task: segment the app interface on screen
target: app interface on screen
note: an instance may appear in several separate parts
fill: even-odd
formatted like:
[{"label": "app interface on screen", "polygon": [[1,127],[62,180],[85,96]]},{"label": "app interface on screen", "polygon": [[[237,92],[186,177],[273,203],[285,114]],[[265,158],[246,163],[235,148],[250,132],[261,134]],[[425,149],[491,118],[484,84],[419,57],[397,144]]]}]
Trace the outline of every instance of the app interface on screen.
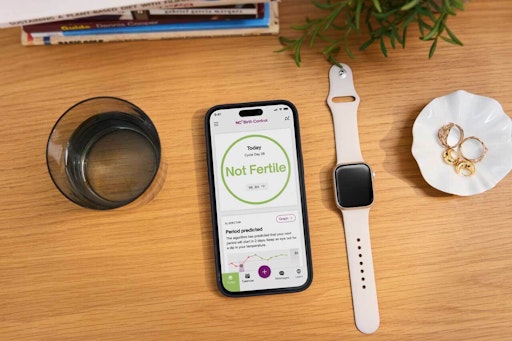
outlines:
[{"label": "app interface on screen", "polygon": [[209,124],[211,133],[216,201],[217,205],[219,245],[223,287],[229,291],[234,292],[290,287],[297,287],[305,284],[308,279],[300,188],[299,184],[294,126],[294,119],[291,108],[283,104],[259,107],[264,110],[262,115],[243,117],[239,115],[240,109],[220,109],[211,115]]}]

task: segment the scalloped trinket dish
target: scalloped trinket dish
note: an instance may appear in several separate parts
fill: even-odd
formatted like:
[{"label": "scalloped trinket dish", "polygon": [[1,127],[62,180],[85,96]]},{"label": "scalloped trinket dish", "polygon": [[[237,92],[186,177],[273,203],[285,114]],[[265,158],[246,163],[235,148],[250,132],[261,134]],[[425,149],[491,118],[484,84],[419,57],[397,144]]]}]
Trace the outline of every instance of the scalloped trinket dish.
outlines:
[{"label": "scalloped trinket dish", "polygon": [[[436,98],[426,105],[415,120],[413,127],[413,136],[412,153],[418,164],[422,175],[428,184],[437,189],[444,192],[461,196],[469,196],[484,192],[496,186],[512,169],[512,119],[504,112],[500,103],[491,98],[470,93],[462,90],[458,90],[448,95]],[[438,138],[438,129],[450,122],[458,124],[462,129],[465,137],[475,136],[484,141],[488,149],[483,159],[475,164],[476,172],[470,176],[464,176],[455,172],[454,167],[445,163],[442,157],[442,153],[445,149]]]}]

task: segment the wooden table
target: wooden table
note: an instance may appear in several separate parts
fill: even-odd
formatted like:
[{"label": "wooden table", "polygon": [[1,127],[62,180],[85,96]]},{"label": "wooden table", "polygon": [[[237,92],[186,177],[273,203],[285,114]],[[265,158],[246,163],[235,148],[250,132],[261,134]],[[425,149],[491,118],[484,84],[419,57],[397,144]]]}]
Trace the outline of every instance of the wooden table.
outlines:
[{"label": "wooden table", "polygon": [[[0,30],[1,119],[0,132],[0,340],[249,340],[350,340],[364,337],[354,327],[342,219],[333,201],[331,171],[335,161],[332,121],[325,101],[328,90],[327,73],[330,66],[315,49],[303,49],[303,67],[297,68],[289,55],[274,53],[280,46],[276,36],[242,37],[43,47],[20,47],[18,29]],[[363,154],[376,173],[376,202],[371,213],[371,233],[381,318],[380,330],[366,339],[409,340],[506,340],[512,335],[512,178],[510,174],[493,189],[470,198],[447,195],[427,185],[411,153],[413,122],[422,108],[432,99],[460,89],[497,99],[508,113],[512,112],[512,1],[474,1],[448,23],[466,46],[462,47],[440,43],[433,59],[427,60],[429,44],[419,41],[412,29],[406,49],[390,50],[387,60],[374,45],[354,60],[342,58],[354,71],[357,90],[360,96],[359,125]],[[272,99],[285,98],[297,105],[300,115],[314,270],[313,286],[301,293],[234,299],[221,296],[215,284],[203,122],[205,111],[215,104]],[[46,170],[45,149],[48,135],[57,118],[74,103],[93,96],[119,96],[144,108],[158,127],[168,168],[165,186],[151,203],[129,209],[98,211],[83,209],[67,201],[55,188]],[[295,35],[290,25],[301,23],[312,7],[308,0],[284,0],[280,6],[282,35]]]}]

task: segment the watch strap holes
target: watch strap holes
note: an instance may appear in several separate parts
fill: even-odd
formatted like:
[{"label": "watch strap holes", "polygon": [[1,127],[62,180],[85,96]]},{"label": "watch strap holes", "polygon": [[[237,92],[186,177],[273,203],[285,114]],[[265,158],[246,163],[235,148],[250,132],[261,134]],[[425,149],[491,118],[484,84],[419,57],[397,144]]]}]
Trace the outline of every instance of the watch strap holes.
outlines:
[{"label": "watch strap holes", "polygon": [[[360,245],[361,241],[361,239],[359,238],[356,239],[358,246],[357,244],[357,249],[361,252],[362,246]],[[363,267],[363,261],[361,261],[359,262],[360,268],[360,270],[359,268],[361,274],[364,274],[365,271]],[[361,282],[364,283],[365,279],[365,277],[361,277]],[[360,253],[358,255],[359,258],[361,258],[363,257],[362,253]],[[366,289],[366,285],[363,284],[362,287],[362,289]]]},{"label": "watch strap holes", "polygon": [[352,96],[335,96],[337,97],[333,97],[332,100],[333,103],[347,103],[354,102],[356,101],[356,97]]}]

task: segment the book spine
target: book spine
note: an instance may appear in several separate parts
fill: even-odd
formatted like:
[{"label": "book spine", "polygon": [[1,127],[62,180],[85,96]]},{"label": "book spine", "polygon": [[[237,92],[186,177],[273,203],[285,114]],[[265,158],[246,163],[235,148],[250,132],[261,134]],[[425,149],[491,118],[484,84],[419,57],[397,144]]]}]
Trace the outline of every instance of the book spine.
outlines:
[{"label": "book spine", "polygon": [[168,9],[164,8],[158,9],[151,9],[147,11],[149,15],[162,16],[210,16],[214,15],[237,16],[254,15],[255,17],[258,13],[256,6],[248,8],[240,7],[219,7],[217,8],[206,8],[202,7],[194,8],[172,8]]},{"label": "book spine", "polygon": [[263,28],[269,26],[270,18],[270,8],[268,2],[265,6],[265,13],[262,18],[225,20],[216,20],[192,22],[168,23],[149,25],[122,26],[112,27],[94,28],[70,30],[47,32],[33,33],[33,36],[55,35],[60,36],[80,36],[88,34],[117,34],[132,33],[155,32],[178,31],[208,30],[219,29],[246,28]]},{"label": "book spine", "polygon": [[[264,4],[257,4],[257,7],[249,8],[250,12],[246,11],[242,13],[225,15],[214,14],[219,12],[212,8],[201,8],[201,14],[197,15],[185,15],[177,14],[167,15],[151,14],[152,11],[134,11],[134,16],[141,15],[135,12],[144,12],[144,19],[132,19],[128,20],[122,19],[118,19],[96,20],[96,16],[90,20],[80,19],[74,20],[53,22],[40,24],[23,26],[24,30],[29,33],[41,33],[61,31],[69,31],[93,29],[119,27],[142,26],[148,26],[166,24],[215,20],[223,20],[246,19],[257,18],[264,15]],[[166,12],[169,10],[157,10]],[[212,12],[204,11],[205,10],[212,10]],[[185,9],[190,11],[190,8]]]},{"label": "book spine", "polygon": [[[0,22],[0,28],[28,25],[65,20],[71,20],[79,18],[89,17],[108,13],[130,11],[141,10],[145,10],[153,8],[172,8],[195,7],[202,7],[219,6],[239,4],[247,4],[254,3],[254,0],[159,0],[161,1],[145,2],[116,7],[111,7],[102,9],[86,10],[76,13],[66,13],[53,15],[49,15],[42,17],[34,17],[6,22]],[[280,0],[258,0],[258,2],[267,2],[278,1]]]},{"label": "book spine", "polygon": [[32,33],[34,35],[48,35],[52,34],[57,35],[67,35],[63,32],[74,31],[79,31],[81,36],[86,31],[96,31],[100,30],[126,28],[131,27],[130,31],[139,31],[139,28],[145,26],[154,26],[162,28],[166,25],[191,24],[194,22],[202,22],[204,21],[184,20],[144,20],[128,21],[120,20],[118,21],[81,22],[74,22],[63,24],[46,24],[36,27],[33,25],[23,26],[23,30],[28,33]]},{"label": "book spine", "polygon": [[271,35],[279,34],[279,19],[277,3],[271,5],[270,18],[270,26],[261,28],[241,28],[208,30],[184,31],[154,32],[136,33],[114,34],[104,34],[100,35],[90,34],[79,36],[49,36],[35,37],[28,33],[22,30],[21,37],[22,44],[26,46],[49,45],[59,45],[82,44],[95,43],[118,42],[146,40],[159,40],[185,38],[208,37],[233,36]]},{"label": "book spine", "polygon": [[280,2],[281,0],[226,0],[182,0],[174,1],[165,1],[159,5],[156,5],[148,7],[147,6],[143,9],[156,8],[170,8],[168,9],[177,8],[185,8],[208,7],[215,7],[222,6],[235,5],[252,4],[256,2],[262,3],[271,2]]},{"label": "book spine", "polygon": [[29,33],[22,31],[22,45],[26,46],[49,45],[71,45],[97,43],[120,42],[156,40],[179,39],[212,37],[233,36],[271,35],[278,34],[278,28],[272,28],[267,28],[228,29],[224,30],[205,30],[189,32],[185,31],[167,32],[162,32],[156,35],[155,32],[127,34],[110,34],[96,35],[74,36],[59,36],[31,37]]}]

